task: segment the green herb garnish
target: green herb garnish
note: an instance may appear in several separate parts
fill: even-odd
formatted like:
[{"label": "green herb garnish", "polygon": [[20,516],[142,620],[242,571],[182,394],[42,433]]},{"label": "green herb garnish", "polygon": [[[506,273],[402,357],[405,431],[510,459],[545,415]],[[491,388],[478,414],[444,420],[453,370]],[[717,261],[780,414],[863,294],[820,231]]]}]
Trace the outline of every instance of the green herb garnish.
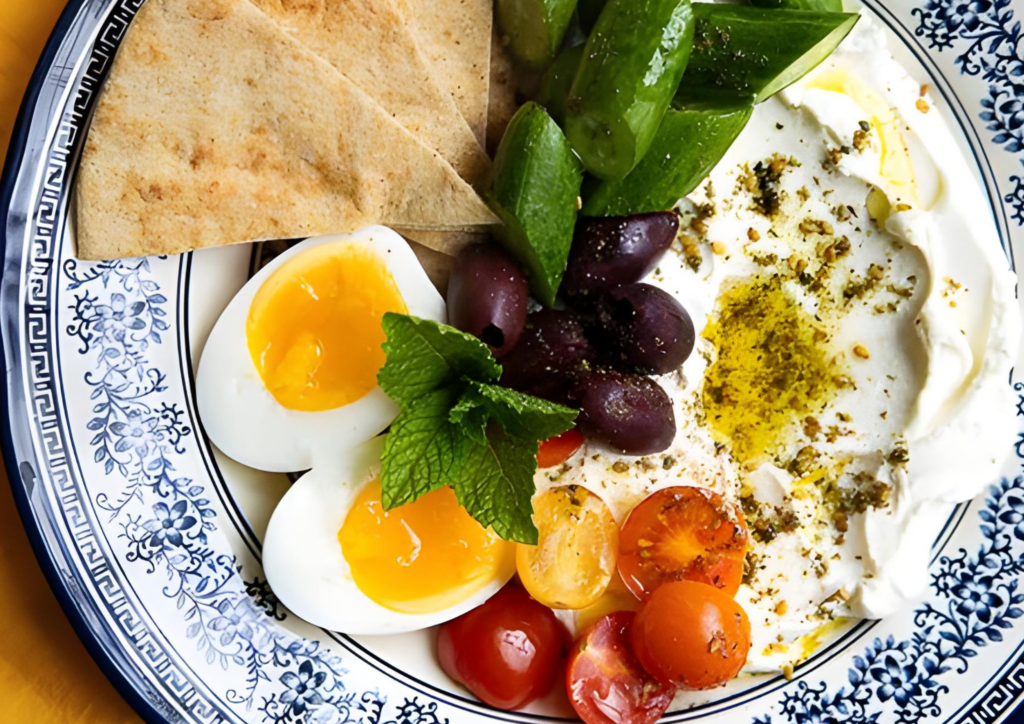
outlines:
[{"label": "green herb garnish", "polygon": [[482,525],[489,526],[503,539],[535,544],[539,535],[532,521],[532,503],[539,442],[572,428],[577,411],[496,385],[502,370],[484,342],[452,327],[406,315],[386,313],[381,323],[388,339],[383,346],[388,359],[377,377],[382,390],[402,408],[385,443],[381,476],[383,505],[387,510],[408,503],[429,492],[446,485],[452,487],[461,505]]}]

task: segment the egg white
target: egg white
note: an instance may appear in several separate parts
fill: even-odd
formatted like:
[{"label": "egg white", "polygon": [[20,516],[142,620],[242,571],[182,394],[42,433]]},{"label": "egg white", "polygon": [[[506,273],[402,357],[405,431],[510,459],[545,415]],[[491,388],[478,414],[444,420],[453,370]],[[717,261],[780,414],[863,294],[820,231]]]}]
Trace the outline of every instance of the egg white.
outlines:
[{"label": "egg white", "polygon": [[329,464],[331,460],[346,455],[345,451],[376,436],[392,422],[399,410],[378,386],[360,399],[342,407],[315,413],[286,409],[268,392],[248,350],[245,324],[254,296],[268,277],[289,260],[319,245],[356,243],[382,256],[411,315],[445,323],[447,308],[406,241],[394,231],[381,226],[371,226],[352,233],[308,239],[277,257],[258,273],[236,294],[213,328],[200,361],[197,378],[197,398],[201,420],[211,441],[229,457],[251,467],[272,472],[289,472],[309,469],[322,460]]},{"label": "egg white", "polygon": [[337,536],[351,505],[365,485],[372,481],[379,472],[385,437],[381,436],[348,451],[344,459],[331,467],[317,468],[299,479],[282,499],[271,518],[263,544],[263,566],[267,580],[279,600],[300,618],[320,627],[349,634],[376,635],[408,632],[440,624],[478,606],[503,587],[510,576],[496,578],[465,600],[445,610],[427,614],[409,614],[393,611],[374,602],[361,591],[354,581]]}]

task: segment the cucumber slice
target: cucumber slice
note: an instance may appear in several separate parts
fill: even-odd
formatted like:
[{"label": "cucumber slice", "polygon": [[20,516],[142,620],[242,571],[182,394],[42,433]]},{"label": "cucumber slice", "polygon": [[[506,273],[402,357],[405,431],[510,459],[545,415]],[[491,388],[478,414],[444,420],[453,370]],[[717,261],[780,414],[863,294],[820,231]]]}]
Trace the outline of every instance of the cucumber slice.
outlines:
[{"label": "cucumber slice", "polygon": [[703,101],[720,102],[729,98],[753,97],[755,103],[761,102],[802,77],[827,57],[850,31],[859,18],[857,14],[757,8],[748,6],[695,3],[696,32],[693,51],[675,98],[675,103],[684,105]]},{"label": "cucumber slice", "polygon": [[843,8],[842,0],[750,0],[750,4],[756,7],[763,8],[781,8],[812,11],[842,12]]},{"label": "cucumber slice", "polygon": [[562,50],[543,76],[537,101],[546,108],[547,112],[560,126],[564,124],[567,113],[567,106],[566,101],[572,84],[584,52],[584,44],[578,45]]},{"label": "cucumber slice", "polygon": [[560,129],[540,105],[530,101],[518,111],[510,122],[498,148],[494,163],[494,182],[488,202],[503,223],[498,240],[526,267],[532,293],[545,306],[553,305],[566,265],[575,226],[582,175],[582,167]]},{"label": "cucumber slice", "polygon": [[633,169],[647,151],[682,76],[693,44],[694,18],[689,0],[608,0],[586,44],[583,58],[571,88],[567,103],[566,136],[590,173],[605,179],[622,179]]},{"label": "cucumber slice", "polygon": [[509,38],[508,51],[518,63],[532,70],[543,70],[555,57],[572,19],[577,0],[497,0],[496,17],[500,32]]},{"label": "cucumber slice", "polygon": [[674,107],[667,111],[647,154],[634,171],[621,181],[603,181],[592,188],[586,198],[582,212],[585,216],[618,216],[671,209],[679,200],[698,186],[727,152],[752,115],[750,103],[721,107],[679,109]]}]

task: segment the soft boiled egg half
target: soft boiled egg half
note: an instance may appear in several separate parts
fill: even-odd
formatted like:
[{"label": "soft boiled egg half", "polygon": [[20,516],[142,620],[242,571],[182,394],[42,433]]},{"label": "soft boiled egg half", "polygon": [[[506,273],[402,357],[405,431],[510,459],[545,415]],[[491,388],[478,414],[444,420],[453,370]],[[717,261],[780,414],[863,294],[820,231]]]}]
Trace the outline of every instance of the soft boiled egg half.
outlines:
[{"label": "soft boiled egg half", "polygon": [[382,505],[379,475],[383,436],[352,449],[335,465],[318,467],[298,480],[280,502],[269,523],[263,546],[263,564],[266,578],[281,602],[297,615],[316,626],[351,634],[393,634],[425,628],[446,621],[474,608],[498,591],[515,573],[515,546],[482,527],[460,506],[450,488],[445,487],[422,496],[414,502],[385,512]]},{"label": "soft boiled egg half", "polygon": [[404,313],[441,322],[447,321],[445,304],[404,239],[386,227],[372,226],[350,234],[309,239],[284,252],[253,277],[230,302],[212,331],[200,361],[197,379],[198,407],[208,437],[223,453],[246,465],[273,473],[307,470],[322,461],[327,463],[383,431],[397,415],[397,408],[377,385],[376,376],[384,362],[382,318],[386,312]]}]

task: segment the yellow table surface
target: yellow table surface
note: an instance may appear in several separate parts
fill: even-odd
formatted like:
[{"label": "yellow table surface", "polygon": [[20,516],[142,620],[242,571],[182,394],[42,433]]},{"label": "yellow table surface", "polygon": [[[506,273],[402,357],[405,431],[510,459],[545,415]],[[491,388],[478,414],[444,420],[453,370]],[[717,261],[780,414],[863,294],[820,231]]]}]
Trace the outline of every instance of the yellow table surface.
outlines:
[{"label": "yellow table surface", "polygon": [[[136,723],[140,721],[99,670],[73,631],[47,584],[31,550],[15,506],[5,473],[0,469],[0,722],[7,724]],[[66,0],[0,0],[0,158],[4,157],[24,90],[43,47]]]}]

